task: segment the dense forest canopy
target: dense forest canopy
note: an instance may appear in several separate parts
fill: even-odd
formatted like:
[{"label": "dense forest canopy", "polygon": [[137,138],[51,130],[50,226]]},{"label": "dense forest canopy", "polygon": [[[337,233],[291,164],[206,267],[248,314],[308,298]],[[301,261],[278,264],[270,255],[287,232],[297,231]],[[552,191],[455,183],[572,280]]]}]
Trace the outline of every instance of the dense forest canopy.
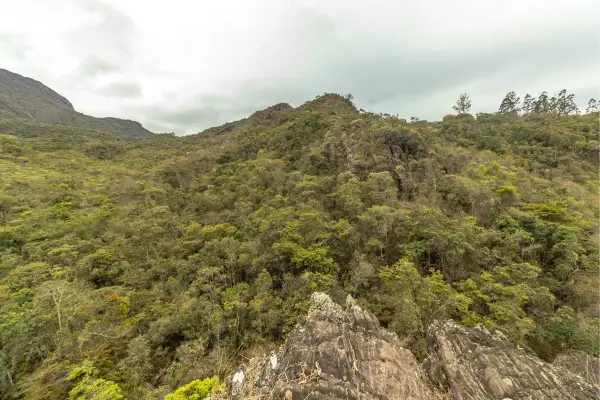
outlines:
[{"label": "dense forest canopy", "polygon": [[419,358],[426,356],[425,331],[431,320],[452,318],[469,327],[481,323],[491,330],[500,330],[515,343],[549,361],[568,347],[596,355],[600,352],[599,261],[598,103],[593,99],[582,116],[571,95],[564,90],[553,97],[507,94],[496,112],[471,115],[469,94],[462,94],[453,110],[457,112],[436,123],[357,110],[350,95],[325,94],[296,108],[280,103],[247,118],[186,137],[163,134],[130,143],[106,133],[13,120],[0,120],[0,397],[7,399],[201,399],[213,390],[244,356],[277,345],[305,314],[311,292],[323,290],[339,301],[349,293],[378,316],[383,325],[400,335]]}]

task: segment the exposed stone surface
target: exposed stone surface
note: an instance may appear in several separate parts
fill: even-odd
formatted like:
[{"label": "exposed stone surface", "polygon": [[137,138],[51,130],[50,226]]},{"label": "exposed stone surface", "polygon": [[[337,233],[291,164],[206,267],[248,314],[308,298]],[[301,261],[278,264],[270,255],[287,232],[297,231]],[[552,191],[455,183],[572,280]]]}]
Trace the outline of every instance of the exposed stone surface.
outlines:
[{"label": "exposed stone surface", "polygon": [[279,103],[265,109],[254,112],[250,117],[252,119],[258,119],[262,120],[273,121],[277,120],[277,118],[281,113],[286,111],[293,110],[293,107],[286,103]]},{"label": "exposed stone surface", "polygon": [[[325,294],[315,292],[310,300],[312,304],[306,323],[293,329],[278,355],[272,354],[268,362],[261,365],[260,377],[254,384],[261,388],[265,398],[284,399],[410,399],[431,399],[433,394],[421,369],[410,351],[402,347],[402,343],[396,335],[382,328],[373,314],[363,310],[349,297],[345,311]],[[244,398],[238,384],[232,392],[240,399]]]},{"label": "exposed stone surface", "polygon": [[374,315],[358,306],[349,295],[344,310],[323,293],[314,293],[311,299],[311,308],[304,324],[295,327],[278,353],[273,352],[262,359],[241,367],[229,381],[231,399],[323,399],[328,400],[347,399],[351,400],[442,399],[474,400],[495,399],[499,400],[542,399],[590,400],[599,398],[598,387],[571,371],[574,365],[582,366],[582,355],[570,355],[549,364],[516,348],[499,332],[492,334],[483,328],[465,328],[451,321],[435,321],[428,329],[428,343],[431,357],[420,366],[410,351],[402,347],[402,343],[396,335],[382,328]]},{"label": "exposed stone surface", "polygon": [[111,133],[123,139],[136,139],[153,136],[153,133],[143,127],[139,122],[111,117],[97,118],[77,112],[68,100],[40,82],[0,68],[0,119],[22,119],[43,124],[70,126],[101,131]]},{"label": "exposed stone surface", "polygon": [[595,385],[600,385],[600,359],[589,355],[579,351],[569,350],[558,355],[552,364],[565,368],[571,372],[581,376],[589,382]]},{"label": "exposed stone surface", "polygon": [[428,329],[428,347],[432,357],[427,364],[429,378],[449,388],[453,398],[458,400],[467,399],[567,399],[588,400],[598,398],[599,390],[579,376],[561,367],[547,363],[534,356],[527,354],[511,345],[501,333],[490,334],[485,328],[479,327],[472,329],[466,328],[451,321],[435,321]]}]

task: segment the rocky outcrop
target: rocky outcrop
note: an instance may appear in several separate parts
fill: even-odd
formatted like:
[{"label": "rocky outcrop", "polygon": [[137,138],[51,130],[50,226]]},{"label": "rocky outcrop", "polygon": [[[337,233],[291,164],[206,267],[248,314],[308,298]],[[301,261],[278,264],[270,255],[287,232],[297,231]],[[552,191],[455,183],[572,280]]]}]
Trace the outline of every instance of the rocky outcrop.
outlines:
[{"label": "rocky outcrop", "polygon": [[600,385],[600,359],[589,355],[579,351],[569,350],[558,355],[553,362],[553,364],[569,370],[571,372],[581,376],[590,383],[597,386]]},{"label": "rocky outcrop", "polygon": [[254,112],[249,118],[260,121],[277,121],[278,119],[277,117],[281,115],[281,113],[286,111],[293,110],[293,107],[286,103],[278,103],[265,109]]},{"label": "rocky outcrop", "polygon": [[428,346],[431,357],[424,365],[431,380],[440,386],[448,388],[453,398],[459,400],[482,399],[562,399],[586,400],[598,398],[598,389],[579,376],[559,366],[547,363],[534,356],[516,348],[499,331],[492,334],[480,326],[472,329],[461,326],[451,321],[436,321],[428,328]]},{"label": "rocky outcrop", "polygon": [[258,366],[258,372],[253,377],[248,367],[239,370],[232,381],[232,398],[240,399],[249,398],[249,391],[262,394],[260,398],[293,399],[432,399],[433,393],[423,372],[411,352],[403,347],[399,338],[394,334],[382,328],[373,314],[362,309],[349,296],[345,311],[325,294],[315,293],[312,297],[312,305],[305,323],[293,330],[278,354],[272,354]]},{"label": "rocky outcrop", "polygon": [[101,131],[111,133],[123,139],[130,140],[153,136],[153,133],[143,127],[139,122],[111,117],[97,118],[77,112],[67,99],[40,82],[0,68],[0,119],[20,119],[42,124],[70,126]]},{"label": "rocky outcrop", "polygon": [[374,315],[358,306],[349,295],[344,310],[323,293],[314,293],[311,299],[311,308],[304,324],[295,327],[280,350],[243,366],[229,379],[229,397],[233,399],[281,399],[290,400],[303,399],[348,400],[445,399],[477,400],[562,399],[587,400],[599,398],[598,388],[581,376],[561,366],[561,361],[549,364],[516,348],[499,332],[492,334],[483,328],[465,328],[451,321],[436,321],[428,329],[429,358],[420,366],[411,352],[402,346],[402,341],[394,334],[381,327]]}]

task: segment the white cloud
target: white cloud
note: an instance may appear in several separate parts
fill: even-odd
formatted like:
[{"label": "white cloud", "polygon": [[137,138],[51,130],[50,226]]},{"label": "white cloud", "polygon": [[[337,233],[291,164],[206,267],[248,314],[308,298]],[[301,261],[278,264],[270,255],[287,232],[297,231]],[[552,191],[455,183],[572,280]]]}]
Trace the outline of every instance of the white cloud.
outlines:
[{"label": "white cloud", "polygon": [[575,92],[582,107],[590,96],[600,95],[600,31],[600,3],[593,0],[477,0],[399,2],[388,0],[355,1],[351,0],[221,0],[216,2],[173,0],[166,3],[135,0],[56,0],[49,2],[34,0],[0,0],[0,59],[4,68],[41,81],[69,99],[78,110],[95,116],[112,116],[140,120],[148,129],[192,133],[209,126],[240,118],[259,108],[282,101],[298,104],[326,91],[353,93],[360,107],[407,116],[439,120],[463,90],[470,93],[475,111],[493,111],[506,92],[516,90],[520,95],[565,89]]}]

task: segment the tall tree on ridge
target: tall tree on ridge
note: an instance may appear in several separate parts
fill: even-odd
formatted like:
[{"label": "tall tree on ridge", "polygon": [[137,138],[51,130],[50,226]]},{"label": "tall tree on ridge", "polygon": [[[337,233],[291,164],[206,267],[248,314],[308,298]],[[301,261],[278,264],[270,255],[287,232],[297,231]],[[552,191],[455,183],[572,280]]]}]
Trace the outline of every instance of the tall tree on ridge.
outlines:
[{"label": "tall tree on ridge", "polygon": [[459,98],[453,108],[459,115],[462,114],[467,114],[470,110],[472,104],[468,94],[464,93],[459,96]]}]

